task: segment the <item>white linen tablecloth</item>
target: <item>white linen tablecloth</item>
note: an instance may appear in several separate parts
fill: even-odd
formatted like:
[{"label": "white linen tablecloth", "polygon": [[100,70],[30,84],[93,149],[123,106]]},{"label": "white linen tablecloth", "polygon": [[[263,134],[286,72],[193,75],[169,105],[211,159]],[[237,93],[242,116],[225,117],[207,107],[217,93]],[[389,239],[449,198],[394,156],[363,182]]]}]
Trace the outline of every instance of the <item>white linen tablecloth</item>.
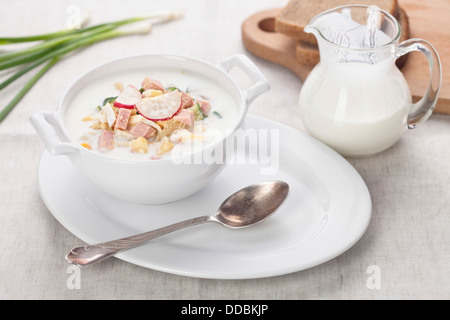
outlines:
[{"label": "white linen tablecloth", "polygon": [[[194,56],[215,63],[236,53],[247,54],[261,69],[272,84],[271,91],[258,98],[248,112],[303,130],[297,108],[298,95],[302,84],[295,75],[283,68],[260,59],[245,51],[241,38],[241,24],[247,17],[261,10],[286,6],[287,0],[240,1],[236,0],[172,0],[166,1],[146,0],[112,1],[0,0],[0,36],[27,35],[63,29],[75,9],[92,10],[91,25],[162,9],[185,9],[185,18],[170,23],[155,26],[151,34],[110,40],[79,51],[59,63],[44,76],[0,126],[0,299],[298,299],[450,299],[450,116],[434,114],[421,128],[405,133],[400,142],[384,153],[368,159],[348,159],[368,185],[373,204],[372,220],[367,231],[360,241],[344,254],[324,264],[301,272],[270,278],[250,280],[210,280],[185,277],[150,270],[116,259],[111,259],[95,266],[82,269],[80,289],[70,289],[67,284],[68,271],[64,256],[70,248],[84,244],[58,223],[41,200],[37,184],[37,167],[45,147],[29,123],[29,116],[36,111],[55,110],[59,98],[71,82],[82,73],[100,63],[128,55],[151,53],[168,53]],[[24,78],[0,93],[1,106],[5,105],[24,83]],[[374,269],[380,274],[379,287],[374,288],[367,284]]]}]

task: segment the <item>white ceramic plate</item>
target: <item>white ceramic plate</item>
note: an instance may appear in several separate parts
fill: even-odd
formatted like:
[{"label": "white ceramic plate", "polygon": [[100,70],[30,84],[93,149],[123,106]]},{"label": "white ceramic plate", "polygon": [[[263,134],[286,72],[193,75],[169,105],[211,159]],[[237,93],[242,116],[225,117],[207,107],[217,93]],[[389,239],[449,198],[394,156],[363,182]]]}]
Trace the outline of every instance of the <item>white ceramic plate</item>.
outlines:
[{"label": "white ceramic plate", "polygon": [[[361,238],[369,224],[371,215],[371,199],[367,188],[361,177],[347,161],[328,147],[301,132],[274,122],[248,115],[245,128],[255,128],[261,142],[278,141],[277,134],[279,134],[279,162],[277,166],[277,145],[270,149],[273,153],[271,166],[266,166],[256,163],[251,155],[239,156],[208,187],[191,197],[171,204],[154,206],[128,203],[107,196],[99,191],[81,176],[65,156],[52,156],[45,152],[40,162],[38,176],[40,193],[49,210],[61,224],[76,236],[88,244],[103,242],[147,231],[189,218],[215,213],[222,201],[235,191],[250,184],[267,180],[284,180],[290,184],[290,195],[281,208],[269,219],[251,228],[236,230],[230,230],[215,224],[206,224],[192,227],[161,237],[136,248],[120,253],[116,257],[137,265],[169,273],[200,278],[229,279],[244,279],[270,277],[299,271],[321,264],[345,252]],[[262,134],[267,128],[269,133],[267,138]]]}]

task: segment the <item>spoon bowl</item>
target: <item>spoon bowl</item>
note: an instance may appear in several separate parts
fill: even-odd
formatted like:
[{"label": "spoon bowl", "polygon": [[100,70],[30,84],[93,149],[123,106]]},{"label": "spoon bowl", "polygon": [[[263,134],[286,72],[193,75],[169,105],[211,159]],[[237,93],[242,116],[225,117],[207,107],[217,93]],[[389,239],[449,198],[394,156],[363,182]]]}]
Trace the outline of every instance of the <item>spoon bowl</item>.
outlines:
[{"label": "spoon bowl", "polygon": [[215,216],[223,226],[233,229],[245,228],[265,220],[273,214],[282,204],[286,198],[289,192],[289,186],[286,182],[280,181],[270,181],[248,186],[236,192],[227,198],[221,205]]},{"label": "spoon bowl", "polygon": [[187,227],[209,222],[217,223],[231,229],[239,229],[252,226],[265,220],[276,212],[279,207],[283,204],[289,193],[289,186],[286,182],[280,181],[269,181],[248,186],[236,192],[227,198],[220,206],[216,214],[194,218],[179,222],[171,225],[147,232],[124,238],[103,243],[73,248],[66,256],[66,260],[71,263],[76,265],[83,266],[89,265],[106,259],[118,253],[135,247],[148,241],[167,234]]}]

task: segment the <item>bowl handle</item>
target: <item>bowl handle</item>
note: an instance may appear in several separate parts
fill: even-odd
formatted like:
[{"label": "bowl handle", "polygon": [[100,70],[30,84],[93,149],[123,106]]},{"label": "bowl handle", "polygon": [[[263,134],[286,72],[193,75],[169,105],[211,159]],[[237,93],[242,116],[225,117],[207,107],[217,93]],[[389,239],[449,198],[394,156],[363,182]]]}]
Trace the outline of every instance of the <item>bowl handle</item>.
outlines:
[{"label": "bowl handle", "polygon": [[58,122],[55,117],[55,113],[46,111],[33,114],[30,118],[30,121],[36,131],[43,141],[49,153],[56,155],[66,154],[76,152],[80,149],[71,143],[62,141],[60,137],[62,131]]},{"label": "bowl handle", "polygon": [[249,77],[255,84],[246,90],[244,91],[247,104],[247,106],[251,104],[259,95],[266,92],[270,89],[270,85],[268,81],[261,71],[258,68],[249,58],[242,54],[238,54],[230,57],[220,62],[219,65],[224,71],[228,73],[232,68],[236,66],[246,73]]}]

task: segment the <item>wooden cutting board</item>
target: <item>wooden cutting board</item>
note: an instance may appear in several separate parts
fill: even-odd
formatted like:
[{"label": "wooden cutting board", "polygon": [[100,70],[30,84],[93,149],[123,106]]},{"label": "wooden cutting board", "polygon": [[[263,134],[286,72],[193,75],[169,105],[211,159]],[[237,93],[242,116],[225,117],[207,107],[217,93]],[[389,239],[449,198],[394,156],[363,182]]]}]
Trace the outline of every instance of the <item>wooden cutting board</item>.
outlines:
[{"label": "wooden cutting board", "polygon": [[[440,55],[443,71],[442,86],[435,113],[450,114],[450,0],[442,0],[425,1],[421,0],[400,0],[399,4],[406,12],[409,18],[410,26],[410,38],[421,38],[431,42]],[[287,68],[296,74],[303,82],[313,67],[300,64],[295,56],[296,41],[286,36],[275,32],[274,28],[275,18],[282,9],[278,8],[260,12],[253,15],[242,23],[242,37],[243,43],[247,50],[259,57]],[[403,74],[408,82],[415,102],[425,94],[428,84],[429,74],[428,62],[421,53],[411,53],[406,64],[402,69]]]}]

